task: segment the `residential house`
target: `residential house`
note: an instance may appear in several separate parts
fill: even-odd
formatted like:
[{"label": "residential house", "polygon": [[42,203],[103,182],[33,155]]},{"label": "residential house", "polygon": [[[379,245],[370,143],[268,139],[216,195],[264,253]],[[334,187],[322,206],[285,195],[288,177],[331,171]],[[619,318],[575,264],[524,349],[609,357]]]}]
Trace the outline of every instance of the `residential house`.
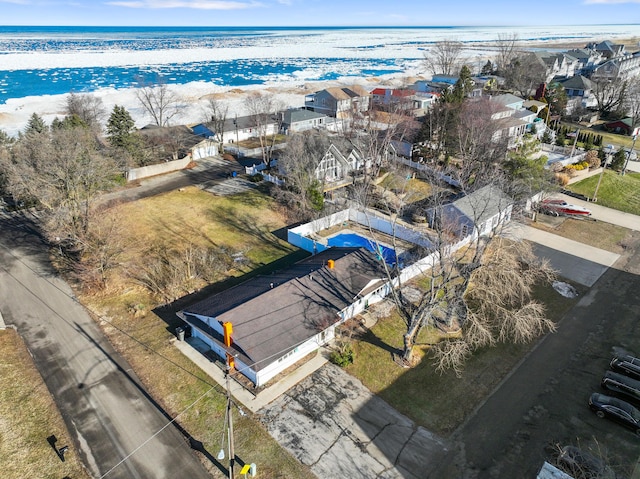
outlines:
[{"label": "residential house", "polygon": [[494,91],[502,87],[505,82],[505,78],[494,75],[481,75],[479,76],[473,76],[472,79],[474,82],[475,86],[485,91]]},{"label": "residential house", "polygon": [[420,92],[410,89],[400,89],[376,88],[371,93],[371,99],[373,107],[379,109],[396,111],[401,110],[415,117],[419,117],[424,116],[438,96],[433,93]]},{"label": "residential house", "polygon": [[[255,119],[252,115],[239,117],[227,118],[224,123],[222,135],[225,145],[231,143],[235,143],[252,138],[257,137],[259,134]],[[264,130],[266,135],[273,135],[279,132],[279,119],[273,115],[264,125]],[[212,123],[197,125],[198,131],[206,133],[208,131],[213,132],[214,128]]]},{"label": "residential house", "polygon": [[[561,82],[560,83],[565,90],[569,100],[574,99],[578,104],[577,106],[584,108],[589,108],[597,106],[597,101],[593,93],[593,84],[589,79],[581,75],[577,75]],[[570,109],[567,113],[571,113]]]},{"label": "residential house", "polygon": [[567,54],[577,59],[578,61],[578,66],[576,70],[576,74],[589,76],[594,67],[603,61],[602,53],[590,48],[584,48],[580,49],[567,50]]},{"label": "residential house", "polygon": [[315,169],[315,176],[323,185],[323,191],[327,191],[334,190],[352,183],[353,178],[352,173],[367,167],[371,167],[371,161],[363,157],[358,148],[349,141],[336,138],[332,142]]},{"label": "residential house", "polygon": [[537,112],[525,108],[525,100],[512,94],[505,94],[491,97],[493,108],[491,117],[493,121],[498,122],[499,129],[494,133],[494,140],[497,141],[502,138],[507,138],[509,147],[512,148],[517,146],[521,141],[523,136],[534,129],[533,125],[536,124],[535,133],[541,136],[544,132],[544,122],[538,119]]},{"label": "residential house", "polygon": [[633,118],[624,118],[624,119],[613,121],[603,124],[603,127],[608,131],[615,133],[627,135],[631,135],[634,131]]},{"label": "residential house", "polygon": [[430,212],[431,221],[444,222],[451,233],[460,238],[485,236],[489,234],[499,226],[510,221],[513,208],[513,200],[497,187],[492,185],[488,185],[455,200]]},{"label": "residential house", "polygon": [[536,61],[544,68],[546,77],[545,80],[547,83],[555,79],[567,78],[575,75],[576,71],[580,69],[580,61],[576,58],[567,53],[560,53],[544,51],[540,51],[531,53]]},{"label": "residential house", "polygon": [[334,118],[347,119],[362,114],[370,109],[370,96],[368,91],[359,85],[353,85],[348,87],[335,87],[326,89],[312,94],[305,97],[305,108]]},{"label": "residential house", "polygon": [[[261,275],[185,308],[177,314],[191,327],[191,335],[201,341],[215,354],[223,360],[229,355],[234,358],[235,368],[259,388],[287,368],[334,338],[336,327],[364,309],[369,301],[375,302],[386,282],[384,270],[374,255],[363,248],[330,248],[322,252],[298,262],[288,269],[268,275]],[[223,340],[223,323],[232,324],[231,346],[225,347]]]},{"label": "residential house", "polygon": [[607,60],[619,57],[625,55],[625,46],[622,44],[615,44],[608,40],[597,43],[593,43],[587,44],[586,48],[594,51],[600,54],[603,58]]},{"label": "residential house", "polygon": [[202,137],[194,134],[191,128],[183,125],[178,126],[158,127],[160,126],[150,124],[145,126],[139,130],[140,135],[143,139],[147,150],[155,162],[159,162],[176,160],[184,158],[190,154],[193,147],[202,141]]},{"label": "residential house", "polygon": [[633,54],[626,54],[612,59],[595,66],[590,73],[590,78],[594,81],[605,80],[609,81],[619,79],[623,80],[634,77],[640,74],[640,52],[636,52]]},{"label": "residential house", "polygon": [[325,114],[301,108],[293,108],[280,112],[281,118],[281,132],[285,134],[290,134],[315,129],[326,129],[329,124],[333,124],[334,120],[330,118]]}]

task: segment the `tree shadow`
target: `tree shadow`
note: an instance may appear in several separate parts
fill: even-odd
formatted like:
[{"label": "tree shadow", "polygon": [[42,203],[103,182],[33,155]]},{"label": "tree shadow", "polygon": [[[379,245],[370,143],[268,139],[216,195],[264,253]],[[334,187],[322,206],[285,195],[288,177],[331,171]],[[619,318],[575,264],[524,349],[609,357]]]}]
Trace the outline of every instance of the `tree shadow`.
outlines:
[{"label": "tree shadow", "polygon": [[224,280],[209,285],[195,292],[182,297],[168,304],[157,307],[152,310],[154,314],[161,318],[167,325],[167,330],[173,332],[177,326],[184,326],[184,322],[176,316],[177,312],[191,305],[242,283],[256,276],[265,276],[286,268],[311,255],[303,250],[298,250],[270,263],[262,265],[240,276],[234,277],[230,277]]},{"label": "tree shadow", "polygon": [[[189,443],[192,449],[202,452],[222,473],[228,475],[227,469],[214,457],[206,451],[202,442],[197,440],[168,413],[146,390],[137,378],[133,377],[129,372],[129,367],[124,367],[120,364],[79,324],[75,323],[76,329],[91,343],[102,352],[105,358],[113,364],[119,373],[121,373],[149,402],[156,410],[162,414]],[[51,436],[47,439],[54,449],[56,440],[55,436]],[[62,453],[61,460],[64,460]]]},{"label": "tree shadow", "polygon": [[385,342],[368,328],[363,328],[363,330],[355,333],[355,337],[360,341],[368,343],[383,350],[389,352],[393,356],[402,354],[402,350],[398,348],[392,346]]}]

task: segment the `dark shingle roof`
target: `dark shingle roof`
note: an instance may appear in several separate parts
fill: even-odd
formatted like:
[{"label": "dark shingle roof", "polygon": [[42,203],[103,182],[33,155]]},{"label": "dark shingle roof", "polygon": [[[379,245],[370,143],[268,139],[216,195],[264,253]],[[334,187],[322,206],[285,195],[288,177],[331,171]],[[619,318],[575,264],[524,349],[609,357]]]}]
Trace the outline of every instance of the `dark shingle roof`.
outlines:
[{"label": "dark shingle roof", "polygon": [[[188,314],[194,314],[214,318],[219,322],[232,322],[234,347],[259,370],[340,319],[338,313],[375,285],[381,286],[384,275],[381,265],[370,252],[359,248],[332,248],[297,263],[290,268],[270,275],[259,276],[184,309],[188,321],[192,321]],[[335,263],[333,270],[327,267],[328,259],[333,259]]]},{"label": "dark shingle roof", "polygon": [[569,89],[588,90],[592,89],[592,85],[591,80],[581,75],[577,75],[566,80],[560,82],[565,89]]}]

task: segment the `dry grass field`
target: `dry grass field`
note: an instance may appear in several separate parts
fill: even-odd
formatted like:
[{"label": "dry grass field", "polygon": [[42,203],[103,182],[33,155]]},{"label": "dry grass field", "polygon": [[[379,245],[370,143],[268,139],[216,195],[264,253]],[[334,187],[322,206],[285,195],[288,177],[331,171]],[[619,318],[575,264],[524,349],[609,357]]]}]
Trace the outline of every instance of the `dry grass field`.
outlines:
[{"label": "dry grass field", "polygon": [[[71,444],[70,438],[62,418],[50,394],[19,335],[12,328],[0,332],[0,438],[1,476],[5,479],[23,479],[28,478],[59,479],[65,477],[80,479],[89,478]],[[63,463],[47,440],[52,434],[57,438],[56,447],[70,446]]]}]

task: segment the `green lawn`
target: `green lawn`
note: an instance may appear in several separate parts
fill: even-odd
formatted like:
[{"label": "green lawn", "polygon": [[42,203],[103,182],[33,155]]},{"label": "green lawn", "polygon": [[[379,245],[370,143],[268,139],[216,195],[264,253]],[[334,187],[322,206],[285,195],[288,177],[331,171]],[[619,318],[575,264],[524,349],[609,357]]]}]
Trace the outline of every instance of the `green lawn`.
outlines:
[{"label": "green lawn", "polygon": [[[640,173],[628,173],[623,176],[613,171],[608,170],[604,173],[597,195],[598,204],[615,209],[633,214],[640,215]],[[600,175],[596,175],[571,185],[567,187],[572,191],[582,194],[590,198],[593,197]]]}]

